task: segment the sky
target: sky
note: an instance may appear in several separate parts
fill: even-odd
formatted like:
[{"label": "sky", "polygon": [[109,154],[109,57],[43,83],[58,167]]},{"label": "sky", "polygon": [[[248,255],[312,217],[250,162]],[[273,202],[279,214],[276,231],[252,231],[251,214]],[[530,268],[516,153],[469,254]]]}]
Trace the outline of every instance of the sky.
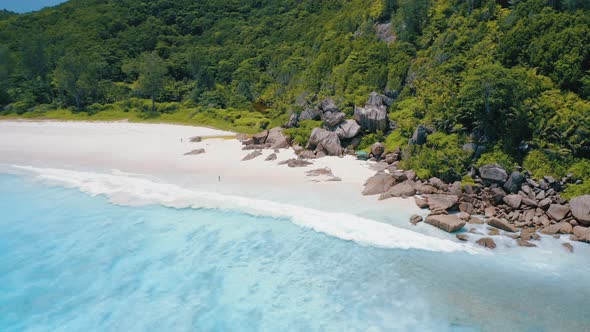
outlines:
[{"label": "sky", "polygon": [[41,9],[48,6],[53,6],[66,1],[67,0],[0,0],[0,9],[6,9],[14,12],[21,13],[33,11]]}]

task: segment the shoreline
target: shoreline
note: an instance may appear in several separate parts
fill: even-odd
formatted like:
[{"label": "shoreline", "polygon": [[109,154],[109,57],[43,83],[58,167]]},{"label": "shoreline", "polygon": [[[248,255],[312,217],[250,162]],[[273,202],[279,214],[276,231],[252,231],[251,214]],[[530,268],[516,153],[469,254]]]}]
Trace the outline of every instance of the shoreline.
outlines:
[{"label": "shoreline", "polygon": [[[221,136],[235,133],[208,128],[180,125],[120,122],[6,121],[0,119],[0,163],[26,166],[43,167],[104,173],[120,172],[137,174],[157,181],[174,184],[184,188],[259,199],[335,213],[348,213],[435,238],[461,243],[453,233],[447,233],[423,222],[415,226],[409,223],[409,218],[415,213],[425,218],[429,211],[420,209],[415,203],[413,198],[392,198],[379,201],[376,196],[362,196],[365,181],[375,175],[374,162],[358,160],[352,156],[315,158],[311,166],[299,168],[291,168],[278,163],[296,156],[291,148],[280,150],[275,161],[264,161],[275,150],[262,150],[262,155],[246,162],[241,159],[253,151],[242,149],[242,144],[238,140],[213,138],[196,143],[187,143],[188,138],[196,136]],[[331,181],[326,176],[308,177],[305,172],[328,167],[342,181]],[[496,241],[500,249],[517,249],[512,239],[499,235]],[[467,225],[465,230],[475,227],[475,232],[486,234],[486,225]],[[196,149],[205,149],[205,153],[200,155],[184,155]],[[576,244],[577,249],[585,244]],[[559,242],[550,240],[542,242]]]},{"label": "shoreline", "polygon": [[[262,151],[262,155],[252,160],[241,161],[250,151],[243,151],[241,143],[237,140],[213,138],[196,143],[186,142],[189,137],[230,135],[235,133],[210,128],[180,125],[141,123],[113,122],[12,121],[0,120],[0,162],[33,166],[108,172],[115,169],[125,172],[149,175],[188,187],[196,187],[230,193],[240,192],[247,196],[295,201],[302,205],[310,204],[316,207],[339,208],[345,200],[347,206],[373,208],[386,210],[391,207],[403,210],[407,216],[419,211],[412,201],[402,199],[383,202],[361,195],[364,181],[373,175],[372,162],[360,161],[352,157],[328,157],[316,160],[309,167],[293,168],[277,163],[296,157],[292,149],[280,149],[275,161],[263,160],[274,151]],[[304,172],[329,167],[341,181],[331,181],[325,176],[307,176]],[[201,148],[206,149],[203,155],[183,155],[188,152]],[[294,198],[293,192],[306,193],[306,197]],[[77,137],[73,142],[70,137]]]}]

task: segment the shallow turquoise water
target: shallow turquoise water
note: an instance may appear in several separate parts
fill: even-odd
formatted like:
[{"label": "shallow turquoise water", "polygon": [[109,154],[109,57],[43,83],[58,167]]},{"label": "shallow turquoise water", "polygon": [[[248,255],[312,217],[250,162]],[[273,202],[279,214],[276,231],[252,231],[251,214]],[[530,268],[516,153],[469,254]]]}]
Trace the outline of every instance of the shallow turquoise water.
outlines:
[{"label": "shallow turquoise water", "polygon": [[195,331],[355,331],[364,330],[498,331],[577,331],[590,330],[590,288],[589,283],[590,269],[584,256],[555,266],[549,253],[546,265],[528,264],[524,256],[477,255],[394,249],[382,249],[359,245],[297,226],[287,220],[212,209],[172,209],[157,205],[134,207],[112,205],[104,196],[92,197],[73,189],[41,184],[19,176],[0,174],[0,331]]}]

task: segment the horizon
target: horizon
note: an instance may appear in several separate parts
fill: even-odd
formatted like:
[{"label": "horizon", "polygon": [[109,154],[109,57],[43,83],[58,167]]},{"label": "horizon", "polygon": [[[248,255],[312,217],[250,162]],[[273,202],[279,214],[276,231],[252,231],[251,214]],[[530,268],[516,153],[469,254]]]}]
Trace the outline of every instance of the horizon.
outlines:
[{"label": "horizon", "polygon": [[40,10],[47,7],[55,6],[62,3],[68,0],[21,0],[17,1],[11,0],[0,0],[0,10],[6,10],[17,13],[21,14]]}]

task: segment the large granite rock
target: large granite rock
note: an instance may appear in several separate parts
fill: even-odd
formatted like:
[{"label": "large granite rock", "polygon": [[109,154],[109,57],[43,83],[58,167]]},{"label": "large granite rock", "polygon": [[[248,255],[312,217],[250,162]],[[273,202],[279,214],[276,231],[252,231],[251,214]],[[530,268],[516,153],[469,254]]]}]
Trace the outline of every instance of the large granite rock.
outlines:
[{"label": "large granite rock", "polygon": [[342,147],[340,141],[337,134],[333,132],[320,128],[314,128],[310,136],[308,143],[308,148],[315,149],[325,151],[329,155],[338,156],[342,155]]},{"label": "large granite rock", "polygon": [[395,179],[390,175],[381,171],[366,181],[364,190],[362,192],[363,195],[372,195],[381,194],[389,190],[395,183]]},{"label": "large granite rock", "polygon": [[361,128],[359,124],[354,120],[345,120],[338,125],[335,131],[337,135],[341,140],[344,139],[350,139],[356,136],[360,132]]},{"label": "large granite rock", "polygon": [[509,206],[514,209],[518,208],[520,205],[522,201],[523,197],[520,195],[508,195],[504,197],[503,196],[503,201]]},{"label": "large granite rock", "polygon": [[252,138],[252,143],[255,145],[260,145],[265,143],[268,136],[269,132],[268,130],[264,130],[264,131],[253,135]]},{"label": "large granite rock", "polygon": [[418,145],[422,145],[426,143],[426,139],[430,132],[430,130],[426,127],[422,125],[418,125],[412,136],[410,140],[410,144]]},{"label": "large granite rock", "polygon": [[299,114],[295,113],[297,112],[292,112],[290,115],[288,122],[285,124],[285,128],[290,128],[297,127],[299,123]]},{"label": "large granite rock", "polygon": [[487,220],[487,224],[489,225],[505,231],[513,233],[517,232],[517,228],[513,225],[508,223],[506,220],[493,217]]},{"label": "large granite rock", "polygon": [[540,230],[540,233],[550,235],[559,234],[557,233],[564,234],[570,234],[574,231],[570,223],[562,221],[556,224],[554,224],[547,226]]},{"label": "large granite rock", "polygon": [[385,199],[393,197],[404,197],[404,198],[413,196],[416,192],[411,182],[409,181],[404,181],[406,182],[399,183],[390,188],[387,192],[383,193],[379,198],[380,199]]},{"label": "large granite rock", "polygon": [[266,144],[271,144],[271,149],[276,149],[287,148],[290,146],[289,141],[287,136],[282,133],[283,129],[279,127],[276,127],[269,130],[268,135],[266,139]]},{"label": "large granite rock", "polygon": [[479,168],[479,172],[482,179],[503,184],[507,181],[508,176],[505,169],[500,166],[501,165],[495,164],[489,164],[483,166]]},{"label": "large granite rock", "polygon": [[385,105],[384,104],[384,99],[382,95],[374,91],[369,94],[369,96],[366,105],[377,106],[377,107]]},{"label": "large granite rock", "polygon": [[336,112],[334,113],[340,112],[339,108],[336,105],[332,98],[327,98],[321,101],[321,109],[325,112]]},{"label": "large granite rock", "polygon": [[524,176],[519,172],[512,172],[508,178],[508,179],[504,184],[504,188],[507,193],[511,193],[513,194],[518,192],[525,180]]},{"label": "large granite rock", "polygon": [[380,158],[381,156],[385,151],[385,147],[382,143],[378,142],[375,142],[371,147],[371,152],[375,158]]},{"label": "large granite rock", "polygon": [[590,228],[588,227],[577,226],[573,228],[573,232],[575,236],[576,236],[578,241],[586,242],[590,243]]},{"label": "large granite rock", "polygon": [[338,125],[345,120],[345,114],[341,112],[326,112],[324,113],[323,113],[321,118],[324,123],[325,126],[331,129],[335,128]]},{"label": "large granite rock", "polygon": [[448,232],[452,232],[456,231],[460,229],[465,225],[465,221],[461,220],[457,215],[431,215],[426,218],[425,222],[441,229]]},{"label": "large granite rock", "polygon": [[566,205],[555,204],[551,204],[548,210],[547,211],[547,215],[556,221],[560,221],[565,218],[565,216],[569,213],[570,209],[570,207]]},{"label": "large granite rock", "polygon": [[310,120],[320,120],[321,118],[321,113],[319,110],[311,109],[305,109],[299,116],[299,121]]},{"label": "large granite rock", "polygon": [[387,111],[385,106],[366,105],[365,107],[355,107],[354,115],[354,119],[360,124],[361,128],[370,132],[375,132],[379,131],[386,132],[388,128],[388,122]]},{"label": "large granite rock", "polygon": [[424,195],[431,209],[437,208],[444,210],[448,210],[452,208],[456,205],[458,201],[458,197],[456,195],[436,194],[432,194],[428,195]]},{"label": "large granite rock", "polygon": [[590,226],[590,195],[585,195],[581,196],[575,197],[570,200],[570,206],[572,214],[577,221],[582,225],[586,226]]}]

